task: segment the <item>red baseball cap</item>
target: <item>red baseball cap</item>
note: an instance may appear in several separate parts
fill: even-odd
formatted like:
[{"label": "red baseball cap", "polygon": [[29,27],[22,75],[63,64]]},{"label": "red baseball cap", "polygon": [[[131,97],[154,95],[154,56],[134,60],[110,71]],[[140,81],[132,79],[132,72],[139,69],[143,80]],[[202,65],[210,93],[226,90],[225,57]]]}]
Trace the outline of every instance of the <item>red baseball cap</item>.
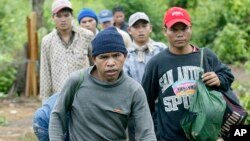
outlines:
[{"label": "red baseball cap", "polygon": [[187,26],[191,26],[191,22],[189,14],[186,10],[180,7],[173,7],[171,8],[165,13],[164,18],[164,26],[167,26],[168,28],[172,27],[175,23],[180,22],[181,22],[187,25]]}]

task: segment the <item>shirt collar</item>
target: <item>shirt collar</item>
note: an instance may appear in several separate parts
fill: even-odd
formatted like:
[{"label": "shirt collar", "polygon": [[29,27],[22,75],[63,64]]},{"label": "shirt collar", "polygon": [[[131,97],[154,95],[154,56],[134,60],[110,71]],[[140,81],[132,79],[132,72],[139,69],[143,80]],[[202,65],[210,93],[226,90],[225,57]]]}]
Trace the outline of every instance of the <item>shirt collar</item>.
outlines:
[{"label": "shirt collar", "polygon": [[[145,45],[147,46],[149,54],[150,52],[151,54],[154,50],[153,47],[154,39],[153,41],[150,37],[148,41]],[[133,41],[131,47],[132,48],[128,48],[130,52],[131,51],[133,51],[131,52],[136,51],[136,48],[139,46]]]}]

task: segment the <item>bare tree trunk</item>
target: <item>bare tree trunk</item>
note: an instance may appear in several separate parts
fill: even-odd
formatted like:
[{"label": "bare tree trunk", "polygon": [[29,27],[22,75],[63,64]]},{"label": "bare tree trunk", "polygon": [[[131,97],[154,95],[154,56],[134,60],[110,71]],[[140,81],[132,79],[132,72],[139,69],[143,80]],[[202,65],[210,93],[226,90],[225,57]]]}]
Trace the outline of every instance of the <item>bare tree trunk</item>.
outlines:
[{"label": "bare tree trunk", "polygon": [[45,0],[32,0],[32,10],[36,12],[37,16],[37,29],[39,29],[39,28],[44,26],[43,13],[43,7]]}]

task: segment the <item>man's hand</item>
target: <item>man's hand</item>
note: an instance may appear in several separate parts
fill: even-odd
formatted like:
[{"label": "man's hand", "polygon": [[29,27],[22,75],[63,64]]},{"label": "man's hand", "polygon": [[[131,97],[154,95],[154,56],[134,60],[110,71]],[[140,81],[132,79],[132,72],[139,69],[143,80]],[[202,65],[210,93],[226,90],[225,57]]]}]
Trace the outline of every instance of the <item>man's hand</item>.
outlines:
[{"label": "man's hand", "polygon": [[202,81],[208,86],[215,86],[219,87],[220,85],[220,81],[218,77],[215,72],[207,72],[203,74],[202,77]]}]

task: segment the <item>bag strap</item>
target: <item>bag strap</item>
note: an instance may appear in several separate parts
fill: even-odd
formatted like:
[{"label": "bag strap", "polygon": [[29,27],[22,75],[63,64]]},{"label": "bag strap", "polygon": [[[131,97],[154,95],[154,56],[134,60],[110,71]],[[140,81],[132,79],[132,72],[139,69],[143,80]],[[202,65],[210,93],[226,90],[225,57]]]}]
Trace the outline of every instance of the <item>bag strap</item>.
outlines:
[{"label": "bag strap", "polygon": [[75,95],[78,91],[79,90],[82,83],[84,79],[83,71],[80,71],[80,78],[74,92],[72,94],[70,99],[70,103],[68,109],[71,110]]},{"label": "bag strap", "polygon": [[204,69],[203,73],[210,71],[211,71],[211,67],[210,69],[207,57],[206,48],[201,48],[201,54],[200,63],[200,67]]},{"label": "bag strap", "polygon": [[204,74],[203,62],[204,64],[204,49],[203,48],[199,49],[201,50],[200,53],[200,69],[203,70],[203,71],[200,71],[199,76],[200,80],[202,78],[200,77]]},{"label": "bag strap", "polygon": [[77,86],[75,90],[75,94],[79,89],[81,84],[82,84],[83,80],[83,71],[80,71],[80,78]]},{"label": "bag strap", "polygon": [[205,49],[201,48],[201,52],[200,63],[200,68],[203,68],[203,64],[204,54],[204,50]]}]

